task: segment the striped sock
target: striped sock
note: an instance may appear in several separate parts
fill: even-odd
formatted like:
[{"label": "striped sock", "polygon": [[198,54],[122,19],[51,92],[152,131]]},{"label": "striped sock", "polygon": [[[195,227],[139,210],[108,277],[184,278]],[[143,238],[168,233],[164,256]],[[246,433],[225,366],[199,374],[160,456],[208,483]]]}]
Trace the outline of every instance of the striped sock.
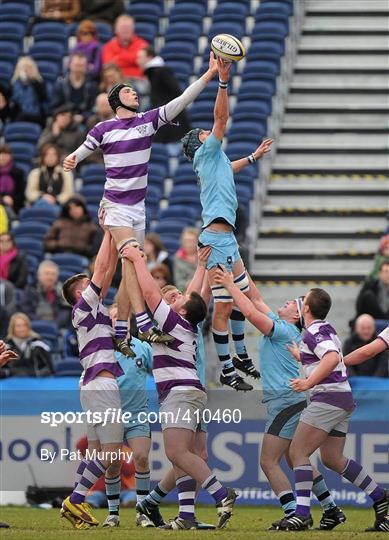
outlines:
[{"label": "striped sock", "polygon": [[240,359],[247,359],[248,357],[244,341],[245,321],[245,317],[239,309],[234,306],[234,307],[230,316],[230,327],[236,353]]},{"label": "striped sock", "polygon": [[83,473],[87,465],[88,462],[89,461],[84,458],[80,463],[76,471],[74,488],[74,490],[81,479]]},{"label": "striped sock", "polygon": [[84,471],[81,476],[80,480],[70,496],[70,502],[76,504],[83,503],[88,492],[100,477],[105,474],[106,468],[99,459],[88,461]]},{"label": "striped sock", "polygon": [[293,491],[284,491],[279,493],[278,497],[281,505],[284,511],[286,517],[288,517],[293,514],[295,513],[296,507],[296,502]]},{"label": "striped sock", "polygon": [[364,468],[353,460],[349,459],[346,466],[345,470],[341,473],[343,477],[361,489],[375,502],[376,502],[383,498],[385,494],[384,490],[369,476]]},{"label": "striped sock", "polygon": [[216,503],[220,502],[226,497],[228,493],[227,488],[223,487],[221,483],[217,479],[215,475],[211,475],[202,483],[202,488],[208,491],[208,492],[214,499]]},{"label": "striped sock", "polygon": [[139,331],[143,332],[147,332],[153,325],[153,324],[147,312],[144,312],[136,314],[136,323]]},{"label": "striped sock", "polygon": [[296,499],[296,514],[307,518],[310,514],[310,500],[312,488],[313,480],[313,472],[311,464],[306,464],[294,468],[295,481]]},{"label": "striped sock", "polygon": [[125,339],[128,333],[128,321],[124,320],[117,320],[115,324],[115,338],[118,339]]},{"label": "striped sock", "polygon": [[148,504],[153,506],[157,506],[161,503],[163,499],[168,493],[168,492],[161,486],[159,482],[156,487],[148,494],[144,500],[144,502],[148,503]]},{"label": "striped sock", "polygon": [[136,492],[137,502],[139,502],[146,498],[149,493],[150,489],[150,471],[144,472],[139,472],[135,471],[136,488]]},{"label": "striped sock", "polygon": [[177,479],[176,484],[178,492],[179,506],[179,517],[187,520],[194,521],[194,507],[196,487],[196,481],[189,476],[186,475]]},{"label": "striped sock", "polygon": [[229,344],[228,331],[219,331],[212,328],[213,337],[218,357],[220,362],[222,366],[222,371],[224,375],[229,376],[236,374],[236,372],[232,362],[229,350]]},{"label": "striped sock", "polygon": [[120,496],[121,484],[121,479],[120,475],[113,478],[109,478],[105,477],[105,487],[108,504],[109,514],[112,515],[119,515]]},{"label": "striped sock", "polygon": [[320,475],[314,479],[313,483],[312,490],[314,494],[320,503],[324,511],[327,511],[331,509],[336,507],[336,504],[333,499],[329,491],[325,481],[322,475]]}]

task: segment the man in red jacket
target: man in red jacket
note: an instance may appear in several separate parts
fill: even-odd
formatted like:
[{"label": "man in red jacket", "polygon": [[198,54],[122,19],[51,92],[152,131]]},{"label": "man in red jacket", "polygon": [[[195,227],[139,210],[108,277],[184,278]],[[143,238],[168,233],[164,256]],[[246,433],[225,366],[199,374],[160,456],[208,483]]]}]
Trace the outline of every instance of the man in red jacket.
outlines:
[{"label": "man in red jacket", "polygon": [[132,17],[127,15],[121,15],[116,19],[115,26],[115,37],[105,44],[102,49],[102,64],[112,63],[121,68],[126,78],[137,79],[144,79],[144,74],[136,62],[138,51],[148,46],[148,42],[134,34],[134,21]]}]

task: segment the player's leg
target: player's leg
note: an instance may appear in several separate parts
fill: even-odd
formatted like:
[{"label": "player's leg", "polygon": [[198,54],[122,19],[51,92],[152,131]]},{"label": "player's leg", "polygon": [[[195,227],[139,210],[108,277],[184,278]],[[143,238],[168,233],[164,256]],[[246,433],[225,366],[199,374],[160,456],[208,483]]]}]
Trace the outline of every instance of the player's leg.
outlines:
[{"label": "player's leg", "polygon": [[[245,343],[245,318],[239,309],[234,304],[230,318],[230,327],[236,353],[232,360],[234,367],[247,375],[257,379],[261,376],[254,366],[253,361],[248,355]],[[249,275],[246,269],[238,251],[237,252],[238,259],[234,264],[232,270],[234,277],[234,282],[239,289],[248,296],[250,292]]]},{"label": "player's leg", "polygon": [[140,523],[139,524],[143,526],[150,526],[142,524],[150,522],[156,527],[164,526],[165,524],[159,510],[159,506],[168,493],[169,493],[176,487],[176,480],[173,467],[171,467],[165,475],[162,480],[160,480],[156,486],[146,497],[146,498],[136,505],[136,509],[139,516],[137,514],[137,523],[139,518]]},{"label": "player's leg", "polygon": [[336,472],[361,489],[371,498],[375,512],[375,522],[371,530],[385,532],[389,532],[389,519],[387,516],[389,505],[389,492],[377,484],[374,480],[363,467],[352,459],[348,459],[344,454],[344,449],[346,437],[342,429],[339,429],[335,435],[330,435],[323,445],[320,447],[321,459],[325,466]]},{"label": "player's leg", "polygon": [[173,519],[162,528],[173,530],[187,530],[196,529],[197,525],[195,521],[195,505],[196,481],[188,475],[183,470],[178,467],[173,465],[178,495],[179,509],[179,515]]},{"label": "player's leg", "polygon": [[[119,510],[120,505],[121,483],[121,459],[117,459],[109,464],[105,474],[105,488],[108,506],[109,514],[103,523],[103,527],[118,527],[120,523]],[[104,451],[107,445],[102,445],[102,450]],[[118,448],[121,449],[121,444]]]},{"label": "player's leg", "polygon": [[[206,462],[208,461],[207,435],[207,424],[202,421],[199,425],[196,432],[194,445],[193,452]],[[215,525],[203,522],[198,520],[195,514],[195,520],[198,530],[211,530],[215,529]],[[200,484],[196,482],[196,497],[201,488]]]}]

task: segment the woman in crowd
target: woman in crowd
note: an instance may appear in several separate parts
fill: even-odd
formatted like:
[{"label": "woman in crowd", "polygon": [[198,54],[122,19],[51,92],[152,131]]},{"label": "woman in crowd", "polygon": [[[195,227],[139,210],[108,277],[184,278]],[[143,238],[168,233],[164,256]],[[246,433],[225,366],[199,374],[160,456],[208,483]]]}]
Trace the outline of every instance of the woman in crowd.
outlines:
[{"label": "woman in crowd", "polygon": [[13,236],[8,232],[0,234],[0,278],[10,281],[16,288],[24,289],[27,283],[28,273],[28,266],[24,254],[20,253],[14,241]]},{"label": "woman in crowd", "polygon": [[18,358],[9,363],[4,367],[0,369],[0,377],[20,376],[21,377],[40,377],[49,376],[53,374],[51,354],[49,346],[41,340],[40,336],[32,331],[30,319],[24,313],[15,313],[10,320],[8,331],[5,341],[7,347],[18,355]]},{"label": "woman in crowd", "polygon": [[97,32],[95,24],[89,20],[83,20],[79,25],[76,32],[77,38],[77,44],[71,52],[71,54],[78,52],[84,53],[88,61],[88,74],[92,76],[95,79],[99,80],[101,68],[101,46],[97,38]]},{"label": "woman in crowd", "polygon": [[5,144],[0,144],[0,201],[16,213],[23,207],[24,201],[24,175],[23,171],[14,165],[12,153],[10,147]]},{"label": "woman in crowd", "polygon": [[51,204],[64,204],[74,194],[73,183],[73,175],[69,172],[64,172],[60,162],[60,153],[58,148],[54,145],[48,143],[42,146],[40,154],[40,166],[32,170],[28,176],[26,192],[26,199],[31,204],[41,201]]},{"label": "woman in crowd", "polygon": [[167,266],[171,275],[172,275],[172,264],[169,258],[169,255],[160,237],[157,233],[148,233],[145,238],[144,245],[144,251],[147,257],[147,262],[149,270],[152,270],[153,267],[157,265],[163,264]]},{"label": "woman in crowd", "polygon": [[52,253],[65,252],[71,252],[88,257],[92,256],[96,252],[97,228],[89,216],[85,203],[80,197],[72,197],[64,204],[60,217],[53,224],[44,239],[44,245],[45,251]]},{"label": "woman in crowd", "polygon": [[27,56],[19,57],[12,79],[12,95],[11,99],[15,110],[14,120],[35,122],[44,126],[46,118],[47,106],[47,95],[45,83],[34,60]]}]

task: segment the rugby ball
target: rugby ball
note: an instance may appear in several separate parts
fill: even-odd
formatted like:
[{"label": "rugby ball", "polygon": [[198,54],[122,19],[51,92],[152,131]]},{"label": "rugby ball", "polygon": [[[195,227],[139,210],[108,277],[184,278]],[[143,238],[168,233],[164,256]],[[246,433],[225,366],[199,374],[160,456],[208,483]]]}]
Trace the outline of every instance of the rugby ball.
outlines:
[{"label": "rugby ball", "polygon": [[238,61],[242,59],[246,55],[245,49],[243,45],[240,40],[233,36],[228,34],[219,34],[214,36],[211,42],[211,48],[215,54],[217,56],[226,60],[234,61]]}]

